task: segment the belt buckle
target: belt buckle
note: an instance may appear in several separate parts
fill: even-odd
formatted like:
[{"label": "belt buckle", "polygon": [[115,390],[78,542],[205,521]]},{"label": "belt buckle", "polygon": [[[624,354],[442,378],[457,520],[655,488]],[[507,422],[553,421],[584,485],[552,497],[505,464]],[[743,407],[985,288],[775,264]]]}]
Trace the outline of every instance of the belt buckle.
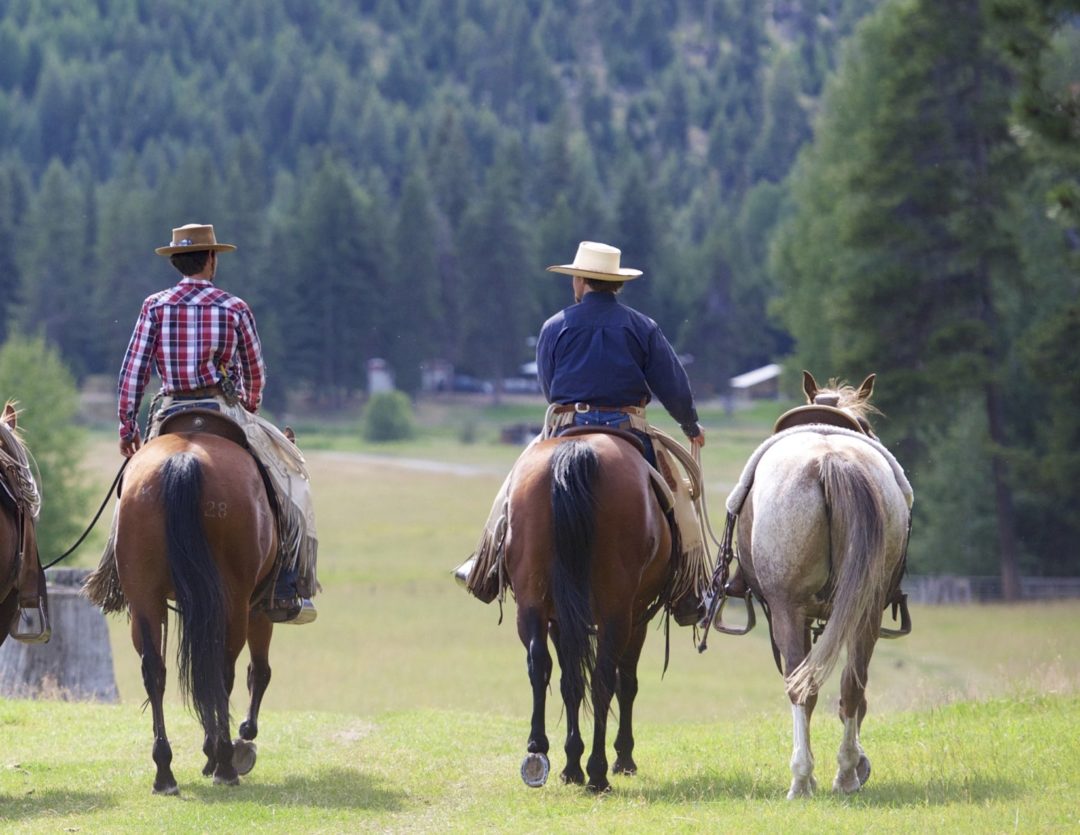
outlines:
[{"label": "belt buckle", "polygon": [[587,413],[591,410],[591,406],[586,403],[578,402],[574,404],[574,408],[575,412],[579,414],[583,414]]}]

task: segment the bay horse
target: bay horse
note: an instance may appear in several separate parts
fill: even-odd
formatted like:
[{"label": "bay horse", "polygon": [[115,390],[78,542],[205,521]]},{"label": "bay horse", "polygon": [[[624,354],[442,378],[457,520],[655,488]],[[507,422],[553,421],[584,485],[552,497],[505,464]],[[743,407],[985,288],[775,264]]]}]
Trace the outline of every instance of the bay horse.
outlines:
[{"label": "bay horse", "polygon": [[533,697],[533,712],[522,776],[528,786],[542,786],[547,777],[549,744],[545,729],[545,697],[553,668],[547,637],[552,637],[561,672],[561,691],[567,722],[563,782],[584,784],[581,760],[584,749],[579,723],[579,709],[589,690],[594,723],[591,753],[587,762],[588,786],[593,791],[607,791],[606,724],[613,694],[620,707],[614,773],[634,774],[632,712],[638,688],[637,667],[649,620],[658,611],[671,574],[673,537],[650,482],[648,465],[629,433],[603,432],[591,425],[532,445],[522,454],[512,476],[505,547],[506,574],[517,603],[517,631],[525,649]]},{"label": "bay horse", "polygon": [[[910,527],[910,487],[894,458],[878,443],[868,424],[875,375],[868,376],[858,389],[832,381],[822,390],[809,372],[804,372],[804,390],[811,405],[791,411],[798,424],[814,421],[783,433],[761,454],[737,522],[738,559],[748,585],[767,609],[778,668],[781,660],[793,717],[792,783],[787,797],[810,796],[816,787],[809,726],[821,685],[835,666],[842,650],[847,654],[842,674],[839,714],[843,729],[833,790],[847,794],[858,791],[870,776],[870,761],[860,743],[860,727],[867,710],[865,691],[871,657],[880,632],[884,608],[897,600]],[[814,412],[827,419],[835,412],[848,416],[849,430],[834,431],[818,422]],[[819,634],[811,649],[812,630]]]},{"label": "bay horse", "polygon": [[[172,753],[164,722],[166,618],[173,600],[180,625],[178,652],[179,684],[204,729],[205,776],[213,775],[216,784],[235,784],[254,764],[258,711],[271,674],[268,656],[273,626],[264,612],[251,609],[252,594],[271,574],[278,545],[277,525],[264,482],[252,455],[239,443],[208,431],[159,434],[132,456],[127,467],[118,506],[115,534],[116,571],[129,608],[133,644],[142,661],[142,677],[152,711],[154,739],[152,756],[157,768],[152,792],[171,796],[180,793],[171,768]],[[251,706],[234,745],[230,740],[230,698],[238,655],[247,642],[250,654],[247,679]]]},{"label": "bay horse", "polygon": [[[21,501],[25,496],[25,490],[17,484],[9,484],[3,474],[4,484],[0,484],[0,646],[11,633],[19,602],[18,582],[20,578],[19,553],[23,551],[23,559],[38,562],[36,542],[24,540],[33,534],[33,522],[24,522],[24,515],[31,512]],[[19,465],[27,461],[28,455],[24,444],[17,432],[17,412],[13,403],[9,401],[4,405],[0,420],[4,427],[0,434],[0,455],[13,466],[21,468],[29,479],[29,471]],[[44,589],[45,584],[41,581],[40,588]]]}]

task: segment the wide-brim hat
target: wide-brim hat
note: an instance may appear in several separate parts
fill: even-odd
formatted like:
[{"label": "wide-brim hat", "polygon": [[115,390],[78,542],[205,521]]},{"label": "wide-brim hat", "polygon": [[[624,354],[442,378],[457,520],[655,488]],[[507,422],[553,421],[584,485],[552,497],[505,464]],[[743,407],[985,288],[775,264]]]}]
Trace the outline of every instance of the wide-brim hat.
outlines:
[{"label": "wide-brim hat", "polygon": [[593,241],[583,241],[579,245],[573,264],[547,266],[548,271],[607,281],[625,281],[637,278],[643,274],[641,270],[620,267],[621,250],[615,247]]},{"label": "wide-brim hat", "polygon": [[235,245],[217,242],[213,226],[208,224],[187,224],[172,230],[172,239],[170,245],[156,248],[155,253],[162,256],[169,256],[180,253],[203,251],[227,252],[237,250]]}]

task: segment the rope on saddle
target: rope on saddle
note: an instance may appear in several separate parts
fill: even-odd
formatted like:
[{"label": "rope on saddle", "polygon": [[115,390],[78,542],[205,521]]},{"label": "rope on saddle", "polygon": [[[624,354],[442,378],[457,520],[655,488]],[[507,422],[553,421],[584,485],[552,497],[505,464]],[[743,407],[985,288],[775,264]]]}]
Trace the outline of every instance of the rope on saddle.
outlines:
[{"label": "rope on saddle", "polygon": [[15,503],[36,519],[40,512],[41,497],[33,471],[28,451],[19,438],[6,424],[0,421],[0,474]]}]

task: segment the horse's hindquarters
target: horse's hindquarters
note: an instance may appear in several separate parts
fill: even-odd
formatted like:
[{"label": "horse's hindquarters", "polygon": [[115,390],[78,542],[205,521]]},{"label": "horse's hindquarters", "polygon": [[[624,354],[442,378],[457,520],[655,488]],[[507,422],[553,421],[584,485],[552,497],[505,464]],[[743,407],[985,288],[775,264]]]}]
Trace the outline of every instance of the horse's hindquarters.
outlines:
[{"label": "horse's hindquarters", "polygon": [[739,555],[755,588],[769,602],[784,600],[808,600],[827,584],[829,575],[829,534],[828,517],[816,459],[804,450],[790,450],[779,444],[763,456],[756,469],[753,489],[739,523]]}]

